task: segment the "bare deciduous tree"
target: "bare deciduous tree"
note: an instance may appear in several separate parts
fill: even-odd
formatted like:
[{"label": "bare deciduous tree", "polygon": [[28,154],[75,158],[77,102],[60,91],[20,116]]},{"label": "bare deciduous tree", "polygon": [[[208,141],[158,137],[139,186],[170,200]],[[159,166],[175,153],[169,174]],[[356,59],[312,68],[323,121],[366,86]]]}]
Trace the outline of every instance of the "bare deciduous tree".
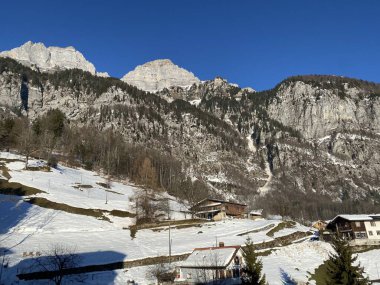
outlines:
[{"label": "bare deciduous tree", "polygon": [[[41,272],[52,273],[48,275],[50,279],[57,285],[62,284],[62,281],[67,274],[69,270],[78,267],[81,261],[81,257],[77,254],[75,248],[65,245],[57,244],[54,245],[47,251],[41,256],[37,257],[34,264],[35,269]],[[76,277],[77,281],[82,280],[82,276],[78,275]]]},{"label": "bare deciduous tree", "polygon": [[175,277],[175,273],[173,269],[170,265],[163,263],[160,263],[150,266],[147,272],[146,277],[150,279],[155,279],[157,284],[160,282],[173,282]]},{"label": "bare deciduous tree", "polygon": [[171,210],[170,207],[169,199],[167,197],[166,199],[160,200],[157,204],[157,210],[164,212],[167,216],[167,219],[170,219]]},{"label": "bare deciduous tree", "polygon": [[21,152],[25,157],[26,158],[25,165],[25,169],[27,169],[30,155],[35,151],[36,145],[36,138],[33,132],[33,131],[29,125],[29,121],[25,119],[20,122],[20,126],[19,127],[17,135],[16,133],[17,143],[19,148]]}]

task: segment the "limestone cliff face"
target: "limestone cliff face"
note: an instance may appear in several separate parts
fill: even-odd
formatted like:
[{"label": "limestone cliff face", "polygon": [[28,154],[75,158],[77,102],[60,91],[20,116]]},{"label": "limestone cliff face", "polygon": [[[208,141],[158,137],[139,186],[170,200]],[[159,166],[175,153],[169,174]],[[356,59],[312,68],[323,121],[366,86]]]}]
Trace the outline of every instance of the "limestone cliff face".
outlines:
[{"label": "limestone cliff face", "polygon": [[270,116],[285,125],[300,131],[302,135],[305,139],[314,139],[321,138],[335,132],[365,131],[369,132],[380,133],[380,101],[364,90],[357,87],[351,88],[344,84],[342,85],[342,89],[325,89],[308,84],[300,81],[286,83],[281,85],[273,102],[268,108],[268,112]]},{"label": "limestone cliff face", "polygon": [[167,59],[160,60],[155,60],[136,67],[134,70],[126,74],[121,80],[122,80],[145,91],[154,92],[173,86],[190,86],[195,83],[199,83],[200,81],[194,74],[176,65],[171,61]]},{"label": "limestone cliff face", "polygon": [[[115,79],[98,78],[88,75],[84,78],[78,79],[77,75],[67,78],[71,74],[67,72],[60,76],[66,79],[62,83],[53,82],[55,75],[45,77],[37,72],[33,72],[33,78],[40,78],[40,81],[31,79],[24,81],[21,75],[11,72],[3,72],[0,76],[0,105],[12,110],[19,110],[32,121],[52,109],[59,109],[63,112],[73,125],[93,125],[100,129],[113,128],[123,134],[127,142],[143,144],[171,155],[183,162],[183,166],[191,177],[201,179],[210,183],[214,190],[227,195],[239,197],[245,192],[250,191],[254,194],[256,189],[262,185],[265,174],[252,157],[255,155],[245,150],[246,142],[233,127],[209,114],[198,109],[187,102],[180,100],[169,103],[157,95],[145,93]],[[113,80],[117,82],[100,92],[88,85],[86,80],[101,80],[100,85]],[[26,90],[26,105],[22,104],[22,89]],[[219,176],[223,176],[223,180],[219,182],[214,178]]]},{"label": "limestone cliff face", "polygon": [[8,51],[0,52],[0,57],[8,57],[14,59],[23,64],[29,67],[36,68],[42,71],[53,71],[65,69],[75,69],[75,68],[90,72],[91,74],[108,77],[108,73],[96,73],[96,69],[92,63],[86,60],[82,53],[78,51],[73,47],[68,47],[64,48],[58,47],[47,47],[42,43],[34,43],[29,41],[21,46]]}]

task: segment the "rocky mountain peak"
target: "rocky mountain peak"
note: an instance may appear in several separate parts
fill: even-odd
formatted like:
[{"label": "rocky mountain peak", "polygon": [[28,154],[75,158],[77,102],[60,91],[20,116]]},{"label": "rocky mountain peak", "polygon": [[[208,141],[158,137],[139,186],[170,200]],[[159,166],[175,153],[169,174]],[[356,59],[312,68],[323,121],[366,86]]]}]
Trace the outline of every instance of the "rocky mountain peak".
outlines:
[{"label": "rocky mountain peak", "polygon": [[158,59],[138,66],[132,71],[126,74],[122,79],[124,81],[143,90],[151,92],[155,92],[174,86],[180,86],[182,87],[191,85],[195,83],[200,83],[200,81],[193,73],[186,70],[174,64],[171,60],[167,59]]},{"label": "rocky mountain peak", "polygon": [[82,53],[81,53],[71,46],[63,48],[59,47],[47,47],[42,43],[33,43],[31,40],[21,46],[7,51],[0,52],[0,57],[8,57],[18,61],[19,62],[24,65],[46,72],[54,71],[64,69],[75,69],[75,68],[90,72],[92,74],[102,76],[109,76],[105,73],[96,73],[96,69],[92,63],[86,60]]}]

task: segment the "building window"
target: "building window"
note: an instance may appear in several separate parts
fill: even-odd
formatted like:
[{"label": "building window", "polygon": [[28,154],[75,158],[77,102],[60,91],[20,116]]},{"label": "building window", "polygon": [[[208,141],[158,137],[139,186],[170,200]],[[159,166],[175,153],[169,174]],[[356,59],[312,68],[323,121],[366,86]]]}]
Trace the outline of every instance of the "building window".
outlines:
[{"label": "building window", "polygon": [[375,221],[371,221],[370,223],[372,227],[375,227],[376,226],[376,222]]},{"label": "building window", "polygon": [[379,230],[375,233],[378,233],[376,234],[380,236],[380,230]]},{"label": "building window", "polygon": [[356,232],[355,234],[355,238],[359,239],[363,239],[367,238],[367,236],[365,232]]},{"label": "building window", "polygon": [[361,223],[359,222],[355,222],[355,226],[358,227],[362,226],[361,225]]},{"label": "building window", "polygon": [[371,231],[368,232],[370,236],[373,236],[373,232]]}]

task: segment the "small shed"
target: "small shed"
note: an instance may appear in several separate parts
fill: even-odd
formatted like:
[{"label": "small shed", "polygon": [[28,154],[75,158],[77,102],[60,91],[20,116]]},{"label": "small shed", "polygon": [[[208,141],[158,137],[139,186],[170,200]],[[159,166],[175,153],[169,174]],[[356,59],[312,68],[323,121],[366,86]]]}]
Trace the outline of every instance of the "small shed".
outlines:
[{"label": "small shed", "polygon": [[248,218],[254,220],[262,218],[262,215],[263,209],[258,209],[260,210],[253,210],[248,213]]}]

